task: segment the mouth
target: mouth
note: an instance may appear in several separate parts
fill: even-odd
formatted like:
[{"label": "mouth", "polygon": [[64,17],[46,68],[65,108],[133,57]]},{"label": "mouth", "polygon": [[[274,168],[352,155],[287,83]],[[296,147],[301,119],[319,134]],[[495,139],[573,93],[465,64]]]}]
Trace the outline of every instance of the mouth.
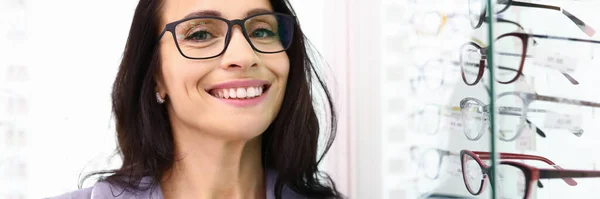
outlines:
[{"label": "mouth", "polygon": [[218,88],[207,90],[208,93],[214,97],[222,99],[238,99],[243,100],[248,99],[257,98],[263,95],[269,90],[270,86],[269,84],[264,84],[266,85],[256,86],[241,87],[223,88]]},{"label": "mouth", "polygon": [[262,97],[269,89],[272,83],[262,80],[236,80],[215,85],[210,88],[205,90],[209,94],[216,98],[234,100],[234,99],[241,100],[245,100]]}]

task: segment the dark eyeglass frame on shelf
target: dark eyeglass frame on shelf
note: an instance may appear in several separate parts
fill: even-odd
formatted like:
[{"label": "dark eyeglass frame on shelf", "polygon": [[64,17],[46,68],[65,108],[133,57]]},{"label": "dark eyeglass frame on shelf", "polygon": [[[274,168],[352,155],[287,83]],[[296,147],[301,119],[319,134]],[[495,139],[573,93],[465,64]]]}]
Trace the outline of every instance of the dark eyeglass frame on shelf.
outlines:
[{"label": "dark eyeglass frame on shelf", "polygon": [[[412,160],[417,161],[418,166],[422,166],[423,162],[419,157],[424,153],[428,151],[432,151],[436,153],[438,161],[436,166],[437,170],[434,176],[424,175],[428,178],[432,180],[439,178],[441,167],[442,162],[445,156],[455,156],[460,158],[461,154],[437,148],[423,148],[419,146],[410,146],[410,153]],[[511,153],[499,153],[500,159],[509,160],[531,160],[543,162],[556,169],[560,170],[564,170],[564,169],[552,161],[544,157],[540,156],[523,154]],[[488,160],[492,157],[490,152],[476,151],[470,151],[477,155],[480,159],[484,160]],[[574,179],[570,178],[564,178],[563,180],[570,185],[576,185],[577,183]]]},{"label": "dark eyeglass frame on shelf", "polygon": [[[274,12],[261,12],[261,13],[250,15],[242,19],[230,20],[215,16],[201,16],[185,18],[177,21],[172,22],[167,24],[157,39],[157,44],[166,32],[170,32],[176,45],[178,50],[183,57],[190,59],[198,60],[205,59],[211,59],[222,55],[226,51],[231,40],[231,36],[234,26],[237,25],[241,28],[243,35],[254,51],[261,53],[267,54],[271,54],[286,51],[290,47],[293,42],[294,34],[296,27],[296,17],[292,15]],[[218,20],[226,23],[228,27],[224,42],[223,49],[217,54],[204,57],[191,57],[185,54],[182,50],[180,46],[179,42],[177,38],[176,27],[180,24],[191,20],[195,20],[198,19],[207,19]],[[275,51],[263,51],[257,48],[253,42],[252,42],[250,37],[245,26],[246,21],[263,15],[273,15],[277,17],[281,17],[288,20],[290,30],[282,30],[285,31],[290,31],[288,36],[290,41],[286,44],[284,44],[282,49]]]},{"label": "dark eyeglass frame on shelf", "polygon": [[[525,178],[525,186],[523,199],[528,199],[533,185],[536,181],[538,186],[541,187],[541,183],[539,183],[539,179],[556,179],[561,178],[572,187],[578,184],[575,182],[568,179],[575,178],[585,178],[600,177],[600,171],[592,170],[584,170],[554,169],[542,169],[518,162],[510,161],[500,161],[499,165],[502,165],[514,167],[522,171]],[[469,150],[461,150],[460,154],[464,185],[472,195],[480,195],[486,185],[485,180],[488,179],[490,183],[494,183],[494,179],[491,173],[492,168],[484,163],[480,157],[480,156]],[[480,167],[483,177],[478,190],[472,190],[467,181],[465,171],[465,163],[468,158],[475,160]]]},{"label": "dark eyeglass frame on shelf", "polygon": [[[594,29],[572,14],[565,10],[560,7],[556,6],[540,4],[519,1],[509,0],[497,0],[497,5],[495,6],[500,6],[500,9],[494,14],[499,14],[504,12],[511,6],[516,6],[534,8],[546,9],[558,11],[568,18],[583,32],[590,37],[594,36],[596,32]],[[479,28],[486,19],[487,13],[487,0],[477,0],[482,2],[480,10],[480,13],[470,13],[469,16],[476,16],[474,17],[470,17],[472,27],[475,29]],[[473,0],[469,0],[469,8],[471,5]],[[473,11],[469,9],[469,12]]]},{"label": "dark eyeglass frame on shelf", "polygon": [[[557,170],[566,170],[552,161],[545,157],[534,155],[525,154],[511,153],[499,152],[501,153],[496,153],[498,154],[500,159],[505,160],[527,160],[540,161],[545,163]],[[473,154],[477,155],[477,157],[481,160],[490,160],[491,158],[491,152],[478,151],[462,150],[461,152],[463,151],[470,152]],[[566,177],[562,179],[565,183],[566,183],[571,186],[574,186],[578,184],[573,178]],[[462,164],[462,160],[461,158],[461,162]],[[461,155],[463,154],[458,154]]]},{"label": "dark eyeglass frame on shelf", "polygon": [[[460,51],[461,53],[460,59],[462,75],[463,80],[466,85],[471,86],[476,85],[480,81],[483,76],[485,70],[488,66],[486,62],[487,60],[487,47],[483,47],[473,42],[468,42],[462,46]],[[497,82],[503,84],[509,84],[515,82],[519,77],[522,73],[524,64],[526,58],[531,58],[531,56],[527,55],[528,43],[529,39],[537,38],[561,40],[579,42],[587,42],[596,44],[600,44],[600,41],[574,38],[562,37],[546,35],[536,34],[523,33],[519,32],[512,32],[501,35],[494,40],[496,41],[505,37],[510,37],[510,36],[519,38],[522,43],[522,47],[521,54],[517,54],[507,53],[498,52],[497,54],[505,56],[512,56],[521,57],[520,65],[518,67],[516,75],[508,81],[502,81],[498,80]],[[481,56],[479,64],[465,64],[462,53],[464,52],[464,48],[469,46],[473,46],[478,49]],[[469,73],[465,69],[466,65],[473,65],[478,66],[478,74],[473,82],[468,82],[465,72]],[[570,75],[564,72],[561,72],[565,77],[571,84],[576,85],[580,83]],[[499,69],[514,70],[513,68],[505,66],[499,66],[498,65]]]}]

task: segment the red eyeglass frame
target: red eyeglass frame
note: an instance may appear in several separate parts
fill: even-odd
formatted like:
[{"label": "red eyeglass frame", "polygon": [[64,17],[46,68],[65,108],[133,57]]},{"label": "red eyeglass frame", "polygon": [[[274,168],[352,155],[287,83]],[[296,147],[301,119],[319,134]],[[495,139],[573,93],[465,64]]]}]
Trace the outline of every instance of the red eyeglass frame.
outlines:
[{"label": "red eyeglass frame", "polygon": [[[530,191],[534,183],[540,179],[552,179],[561,178],[572,187],[578,184],[571,178],[579,178],[600,177],[600,171],[584,170],[570,170],[564,169],[553,164],[553,162],[546,158],[539,156],[509,153],[499,153],[501,159],[514,159],[537,160],[547,162],[557,169],[542,169],[518,162],[510,161],[500,161],[500,164],[516,167],[522,171],[525,177],[525,193],[523,199],[529,199]],[[491,167],[485,164],[480,157],[488,159],[491,157],[490,152],[475,152],[467,150],[461,150],[460,154],[461,162],[461,167],[463,175],[463,180],[468,191],[473,195],[479,195],[484,189],[485,185],[485,180],[491,174]],[[476,192],[471,189],[467,183],[465,172],[465,162],[467,157],[470,157],[478,163],[483,172],[484,178],[482,179],[480,188]],[[493,183],[493,178],[490,176],[490,183]]]}]

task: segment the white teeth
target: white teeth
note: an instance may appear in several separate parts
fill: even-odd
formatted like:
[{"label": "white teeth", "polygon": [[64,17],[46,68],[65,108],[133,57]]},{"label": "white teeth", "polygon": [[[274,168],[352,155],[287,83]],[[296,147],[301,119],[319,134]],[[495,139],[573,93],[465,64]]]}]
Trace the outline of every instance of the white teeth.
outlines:
[{"label": "white teeth", "polygon": [[246,94],[248,98],[256,96],[255,93],[255,88],[253,87],[249,87],[248,89],[247,87],[247,92]]},{"label": "white teeth", "polygon": [[233,88],[229,90],[230,98],[237,98],[236,92]]},{"label": "white teeth", "polygon": [[242,88],[237,88],[237,92],[236,94],[237,98],[246,98],[246,89]]},{"label": "white teeth", "polygon": [[223,94],[223,96],[226,100],[227,99],[229,98],[229,94],[228,90],[222,90]]},{"label": "white teeth", "polygon": [[263,87],[248,87],[246,88],[236,88],[220,89],[216,89],[212,91],[211,92],[212,95],[219,98],[226,98],[224,99],[235,98],[240,99],[251,98],[256,97],[262,95],[263,91]]}]

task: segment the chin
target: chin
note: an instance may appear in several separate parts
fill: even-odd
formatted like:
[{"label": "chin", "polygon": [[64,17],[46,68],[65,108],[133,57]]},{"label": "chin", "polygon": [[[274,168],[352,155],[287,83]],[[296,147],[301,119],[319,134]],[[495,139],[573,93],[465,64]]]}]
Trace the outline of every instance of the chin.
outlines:
[{"label": "chin", "polygon": [[249,121],[245,122],[239,122],[235,124],[229,123],[225,126],[221,126],[218,131],[216,131],[219,135],[224,137],[228,140],[249,140],[255,138],[259,136],[267,129],[269,125],[264,121],[260,122]]}]

